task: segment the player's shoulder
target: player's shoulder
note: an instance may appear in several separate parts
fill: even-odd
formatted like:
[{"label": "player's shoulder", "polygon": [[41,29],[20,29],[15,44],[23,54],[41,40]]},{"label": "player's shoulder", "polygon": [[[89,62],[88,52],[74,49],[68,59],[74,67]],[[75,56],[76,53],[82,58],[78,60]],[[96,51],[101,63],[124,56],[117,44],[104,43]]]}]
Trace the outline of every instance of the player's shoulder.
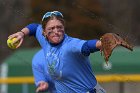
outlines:
[{"label": "player's shoulder", "polygon": [[71,42],[75,42],[81,40],[81,39],[73,37],[66,35],[65,36],[66,41],[70,43]]},{"label": "player's shoulder", "polygon": [[69,44],[74,45],[72,44],[77,44],[82,42],[83,43],[87,41],[85,40],[73,37],[69,37],[69,41],[68,39],[69,43]]},{"label": "player's shoulder", "polygon": [[42,25],[40,24],[39,23],[37,27],[38,31],[40,28],[42,31]]},{"label": "player's shoulder", "polygon": [[81,47],[86,41],[87,40],[83,40],[78,38],[68,36],[66,42],[65,41],[65,45],[68,49],[72,49],[70,48],[74,49],[76,47]]}]

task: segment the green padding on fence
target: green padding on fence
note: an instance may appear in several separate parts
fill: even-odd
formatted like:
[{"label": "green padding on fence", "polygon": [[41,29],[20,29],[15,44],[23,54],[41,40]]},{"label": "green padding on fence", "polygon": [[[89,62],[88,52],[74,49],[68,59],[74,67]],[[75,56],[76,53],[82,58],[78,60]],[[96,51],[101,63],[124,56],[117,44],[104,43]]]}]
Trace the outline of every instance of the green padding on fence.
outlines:
[{"label": "green padding on fence", "polygon": [[[32,58],[35,53],[40,49],[38,48],[34,48],[32,49],[19,49],[17,50],[4,61],[4,62],[8,64],[8,75],[9,77],[20,76],[33,76],[32,71],[31,64],[32,62]],[[23,93],[23,91],[27,91],[27,90],[23,90],[24,86],[23,88],[23,85],[19,84],[12,84],[8,85],[8,93]],[[35,93],[35,90],[36,88],[34,84],[29,84],[28,86],[28,93]]]},{"label": "green padding on fence", "polygon": [[38,48],[34,48],[32,49],[23,49],[15,51],[12,55],[7,58],[4,62],[8,64],[8,76],[32,76],[32,70],[31,66],[32,60],[33,55],[40,49]]},{"label": "green padding on fence", "polygon": [[33,55],[40,49],[38,48],[32,48],[30,49],[20,49],[14,52],[13,53],[13,54],[6,59],[6,60],[4,61],[10,65],[22,65],[20,64],[24,65],[31,64],[31,62]]}]

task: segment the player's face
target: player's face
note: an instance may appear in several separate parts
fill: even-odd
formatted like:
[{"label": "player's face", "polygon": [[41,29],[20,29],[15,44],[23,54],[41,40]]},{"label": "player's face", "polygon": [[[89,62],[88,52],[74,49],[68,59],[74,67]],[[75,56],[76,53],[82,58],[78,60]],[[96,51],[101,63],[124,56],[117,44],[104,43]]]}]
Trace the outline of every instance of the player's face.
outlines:
[{"label": "player's face", "polygon": [[61,23],[62,22],[56,19],[54,19],[49,21],[48,21],[45,28],[44,34],[51,43],[56,44],[60,43],[63,39],[64,37],[64,25]]}]

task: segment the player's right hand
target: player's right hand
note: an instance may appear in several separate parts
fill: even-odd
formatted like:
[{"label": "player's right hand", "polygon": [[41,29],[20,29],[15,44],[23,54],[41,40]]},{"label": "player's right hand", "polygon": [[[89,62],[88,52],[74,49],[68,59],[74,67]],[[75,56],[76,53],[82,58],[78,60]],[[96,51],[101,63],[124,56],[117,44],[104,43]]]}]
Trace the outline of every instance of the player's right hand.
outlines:
[{"label": "player's right hand", "polygon": [[24,34],[23,33],[19,31],[20,32],[17,32],[9,36],[8,39],[16,38],[16,40],[12,43],[15,43],[19,41],[19,43],[16,48],[20,47],[24,39]]},{"label": "player's right hand", "polygon": [[36,93],[41,92],[45,92],[48,88],[49,86],[47,82],[41,81],[39,84],[39,85],[36,90]]}]

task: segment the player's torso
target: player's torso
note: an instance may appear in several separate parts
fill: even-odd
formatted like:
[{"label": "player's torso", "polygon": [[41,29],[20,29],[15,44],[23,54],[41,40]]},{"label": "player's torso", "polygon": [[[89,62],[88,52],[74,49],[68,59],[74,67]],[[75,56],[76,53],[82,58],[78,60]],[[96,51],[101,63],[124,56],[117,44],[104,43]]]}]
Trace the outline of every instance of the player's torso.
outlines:
[{"label": "player's torso", "polygon": [[[91,69],[88,62],[89,62],[88,57],[85,57],[80,54],[78,55],[72,52],[73,49],[69,46],[71,46],[69,41],[70,40],[66,41],[65,42],[63,45],[54,47],[50,46],[46,46],[45,52],[46,64],[49,73],[52,78],[56,81],[56,85],[58,84],[60,88],[59,88],[60,90],[65,85],[69,87],[68,89],[78,91],[80,92],[78,93],[83,93],[80,91],[85,91],[87,89],[96,85],[96,80],[93,74],[92,73]],[[79,88],[80,89],[75,90],[75,87]],[[73,92],[71,93],[76,93],[74,92]],[[81,90],[82,89],[84,90]]]},{"label": "player's torso", "polygon": [[[59,82],[61,89],[65,86],[63,86],[64,85],[68,86],[68,89],[74,90],[79,92],[76,93],[83,93],[80,91],[86,91],[86,89],[88,89],[96,85],[96,80],[93,74],[92,73],[91,69],[88,62],[89,62],[88,58],[86,57],[84,57],[80,54],[78,54],[78,55],[72,52],[73,51],[77,50],[76,48],[81,45],[75,46],[75,48],[71,47],[74,40],[72,39],[74,38],[70,38],[67,36],[63,42],[63,43],[57,46],[51,46],[45,39],[41,34],[41,32],[37,33],[41,36],[37,37],[38,40],[44,51],[45,55],[46,62],[44,66],[45,69],[47,69],[49,74],[53,80],[57,81],[56,84],[57,82],[56,86]],[[75,90],[75,87],[79,89]],[[79,39],[78,41],[80,42]],[[74,91],[73,93],[75,93]],[[62,84],[62,87],[61,86]]]}]

